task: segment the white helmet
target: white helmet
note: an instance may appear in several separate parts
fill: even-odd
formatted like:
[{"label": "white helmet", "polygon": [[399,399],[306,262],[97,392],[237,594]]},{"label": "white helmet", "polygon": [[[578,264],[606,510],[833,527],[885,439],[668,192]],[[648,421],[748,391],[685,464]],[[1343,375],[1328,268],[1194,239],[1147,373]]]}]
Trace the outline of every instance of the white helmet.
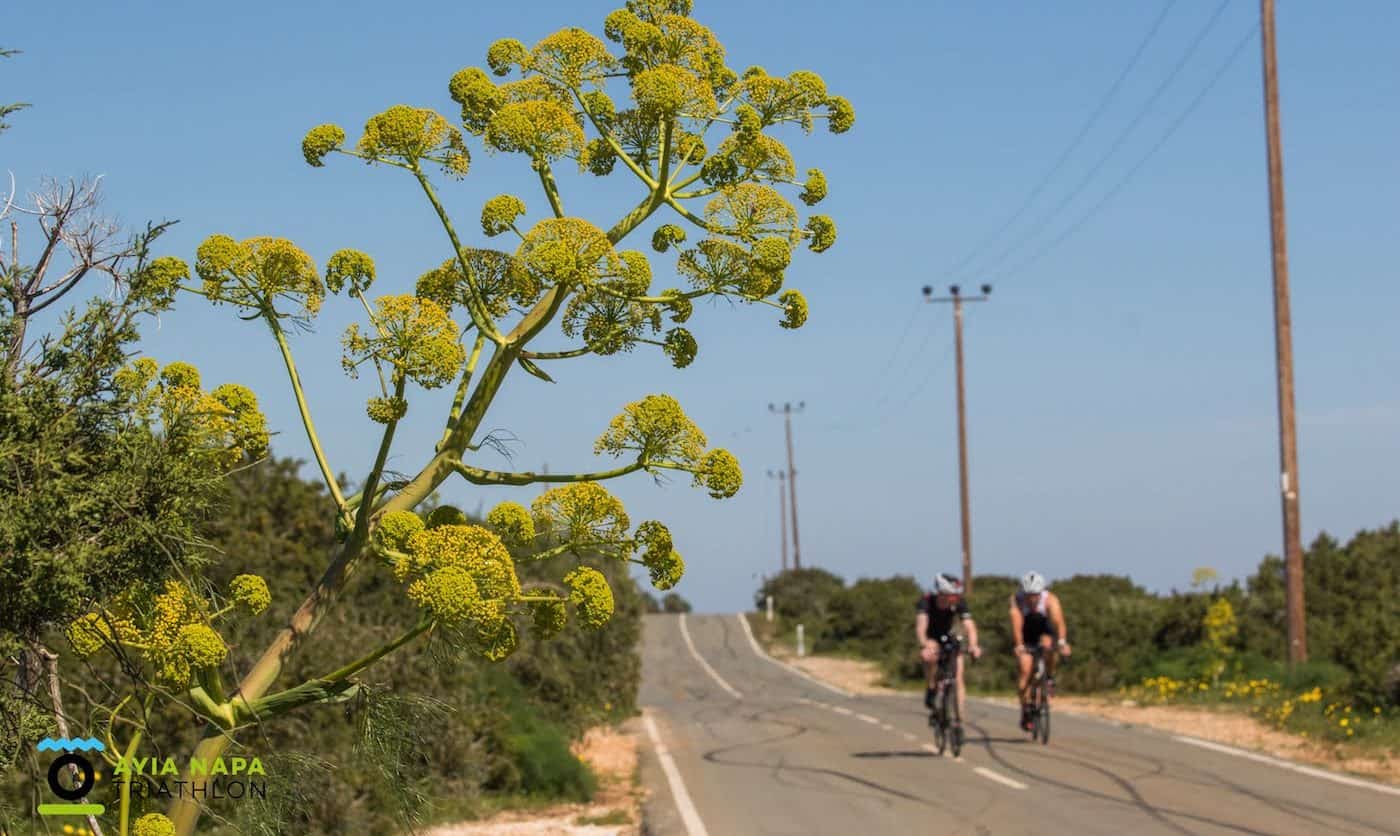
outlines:
[{"label": "white helmet", "polygon": [[935,589],[938,594],[949,595],[960,595],[963,591],[963,586],[959,580],[947,574],[939,574],[935,580]]},{"label": "white helmet", "polygon": [[1030,571],[1023,576],[1020,582],[1020,590],[1025,594],[1037,594],[1043,592],[1046,587],[1046,582],[1043,576],[1034,571]]}]

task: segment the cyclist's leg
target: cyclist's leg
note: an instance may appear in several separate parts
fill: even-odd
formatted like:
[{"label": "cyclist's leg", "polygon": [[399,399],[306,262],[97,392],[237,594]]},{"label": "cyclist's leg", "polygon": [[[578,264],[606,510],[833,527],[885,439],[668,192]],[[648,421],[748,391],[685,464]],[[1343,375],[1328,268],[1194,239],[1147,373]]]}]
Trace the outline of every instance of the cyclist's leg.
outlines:
[{"label": "cyclist's leg", "polygon": [[1056,636],[1052,628],[1040,636],[1039,642],[1046,662],[1046,678],[1054,679],[1058,658],[1056,643]]},{"label": "cyclist's leg", "polygon": [[956,658],[955,666],[957,707],[959,720],[966,715],[966,690],[964,676],[964,660],[961,653]]},{"label": "cyclist's leg", "polygon": [[925,704],[927,708],[933,709],[932,702],[936,684],[939,655],[939,649],[936,644],[923,653],[924,666],[926,678],[926,687]]},{"label": "cyclist's leg", "polygon": [[[1017,671],[1018,692],[1021,708],[1021,725],[1024,727],[1028,715],[1029,691],[1029,686],[1034,660],[1029,651],[1018,651],[1017,656],[1018,673]],[[1026,645],[1023,635],[1022,643]]]},{"label": "cyclist's leg", "polygon": [[[1033,668],[1033,658],[1029,651],[1034,642],[1034,637],[1027,631],[1023,631],[1019,638],[1020,642],[1016,655],[1018,668],[1017,677],[1017,688],[1021,703],[1023,707],[1029,702],[1029,684]],[[1027,648],[1024,652],[1018,649],[1022,647]]]}]

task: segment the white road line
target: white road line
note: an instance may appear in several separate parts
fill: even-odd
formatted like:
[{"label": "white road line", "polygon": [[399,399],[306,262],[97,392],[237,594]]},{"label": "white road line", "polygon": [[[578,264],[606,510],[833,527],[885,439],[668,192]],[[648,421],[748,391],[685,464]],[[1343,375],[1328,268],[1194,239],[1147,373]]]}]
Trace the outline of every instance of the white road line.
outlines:
[{"label": "white road line", "polygon": [[718,673],[698,652],[688,631],[685,613],[680,613],[679,618],[679,624],[681,632],[691,654],[708,674],[724,689],[728,692],[737,700],[742,699],[742,694],[721,677]]},{"label": "white road line", "polygon": [[916,735],[906,732],[901,733],[906,741],[914,742],[919,739]]},{"label": "white road line", "polygon": [[843,715],[850,716],[854,714],[852,710],[839,706],[830,706],[831,710]]},{"label": "white road line", "polygon": [[667,780],[672,795],[688,836],[709,836],[707,831],[692,800],[687,791],[675,762],[662,740],[650,710],[643,710],[643,722]]},{"label": "white road line", "polygon": [[873,725],[880,725],[881,721],[875,717],[861,713],[856,713],[854,716],[858,719]]},{"label": "white road line", "polygon": [[1400,788],[1388,786],[1360,779],[1348,777],[1320,769],[1304,766],[1287,761],[1212,742],[1186,736],[1176,735],[1173,739],[1183,743],[1267,764],[1345,785],[1371,790],[1400,797]]},{"label": "white road line", "polygon": [[923,743],[921,748],[936,755],[940,754],[937,748],[931,744],[927,743]]},{"label": "white road line", "polygon": [[755,652],[759,657],[764,659],[841,696],[851,698],[853,694],[814,677],[799,669],[771,657],[760,647],[744,614],[740,613],[737,617]]},{"label": "white road line", "polygon": [[1026,790],[1028,786],[1019,782],[1004,776],[986,767],[974,767],[973,771],[981,776],[1018,790]]}]

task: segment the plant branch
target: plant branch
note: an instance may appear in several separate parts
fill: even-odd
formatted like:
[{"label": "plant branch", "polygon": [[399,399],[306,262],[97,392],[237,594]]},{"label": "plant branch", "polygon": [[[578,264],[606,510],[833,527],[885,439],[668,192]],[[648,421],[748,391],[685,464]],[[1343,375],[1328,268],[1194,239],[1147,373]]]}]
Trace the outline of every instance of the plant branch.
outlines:
[{"label": "plant branch", "polygon": [[540,159],[535,164],[541,184],[556,218],[563,218],[565,215],[559,190],[551,169],[546,160]]},{"label": "plant branch", "polygon": [[315,458],[324,480],[340,514],[346,514],[346,504],[340,488],[320,443],[288,341],[274,311],[268,306],[261,314],[271,329],[282,355],[303,423]]},{"label": "plant branch", "polygon": [[641,470],[653,464],[639,458],[637,461],[612,470],[575,474],[561,474],[526,472],[508,472],[494,471],[477,468],[458,461],[453,462],[454,469],[469,482],[479,485],[504,485],[521,486],[539,483],[565,483],[602,480],[615,478]]},{"label": "plant branch", "polygon": [[467,309],[479,332],[498,344],[505,341],[495,327],[482,301],[482,295],[465,256],[465,249],[461,243],[454,226],[427,178],[418,166],[414,165],[411,170],[434,209],[453,246],[455,255],[462,270],[469,291]]}]

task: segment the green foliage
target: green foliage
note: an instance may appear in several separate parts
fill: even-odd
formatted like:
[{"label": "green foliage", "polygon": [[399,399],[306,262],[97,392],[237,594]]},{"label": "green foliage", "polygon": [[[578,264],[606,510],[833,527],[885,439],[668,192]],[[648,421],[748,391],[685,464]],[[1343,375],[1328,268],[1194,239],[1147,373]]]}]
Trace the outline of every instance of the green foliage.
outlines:
[{"label": "green foliage", "polygon": [[[168,303],[164,289],[146,286],[144,296],[129,279],[150,273],[149,248],[165,227],[159,225],[136,237],[109,266],[125,293],[91,299],[81,311],[71,310],[47,333],[28,320],[36,300],[20,292],[0,295],[0,555],[0,635],[20,642],[35,638],[50,625],[71,620],[93,601],[113,596],[137,579],[161,578],[199,563],[198,551],[190,548],[226,468],[265,442],[265,427],[247,390],[223,390],[223,398],[201,391],[197,381],[156,382],[156,364],[149,359],[127,364],[142,318],[159,313]],[[51,218],[50,236],[81,218]],[[23,268],[12,264],[3,268],[7,280],[17,280]]]},{"label": "green foliage", "polygon": [[[1120,575],[1076,575],[1052,585],[1064,607],[1075,654],[1060,667],[1057,680],[1066,691],[1098,691],[1150,681],[1205,684],[1209,696],[1235,681],[1273,681],[1288,695],[1316,689],[1363,709],[1400,705],[1400,600],[1392,591],[1400,588],[1400,522],[1360,533],[1344,546],[1322,534],[1305,554],[1310,662],[1290,669],[1285,663],[1283,563],[1274,556],[1266,557],[1245,585],[1218,586],[1213,571],[1196,572],[1192,591],[1153,595]],[[784,632],[803,622],[812,648],[853,653],[880,663],[892,681],[917,681],[923,674],[912,640],[913,604],[919,592],[911,578],[863,579],[849,586],[823,570],[803,569],[766,580],[754,599],[759,610],[771,593]],[[977,576],[967,603],[978,625],[984,657],[965,671],[971,687],[1005,690],[1013,680],[1015,666],[1008,610],[1017,580],[1001,576]]]},{"label": "green foliage", "polygon": [[[361,696],[339,705],[314,706],[261,728],[245,752],[277,757],[268,767],[270,803],[281,797],[286,804],[248,811],[247,816],[265,822],[264,830],[244,821],[241,832],[401,833],[409,819],[468,812],[487,795],[524,795],[581,800],[592,790],[592,776],[569,752],[569,745],[593,725],[624,719],[635,712],[641,662],[636,650],[641,628],[642,596],[621,563],[607,562],[600,568],[614,594],[613,619],[597,631],[568,630],[545,642],[522,632],[518,652],[497,664],[467,655],[454,642],[433,641],[424,652],[399,654],[392,665],[373,668]],[[210,535],[213,546],[246,559],[209,567],[214,584],[228,586],[235,570],[257,572],[276,590],[313,583],[326,551],[336,543],[333,523],[324,513],[325,488],[299,478],[296,461],[275,459],[234,475]],[[342,658],[341,646],[379,646],[404,628],[401,588],[392,577],[370,574],[348,589],[329,629],[316,635],[287,673],[298,680],[324,673],[326,660]],[[246,666],[298,601],[273,598],[267,618],[237,621],[226,631],[236,666]],[[518,565],[520,582],[529,589],[553,579],[547,564],[523,559]]]},{"label": "green foliage", "polygon": [[810,619],[805,628],[815,635],[815,625],[825,622],[830,612],[832,599],[844,588],[843,580],[829,571],[818,568],[804,568],[787,571],[767,579],[755,595],[755,607],[762,609],[765,605],[767,596],[773,596],[775,613],[784,619],[793,621],[803,618]]},{"label": "green foliage", "polygon": [[676,593],[672,592],[665,595],[660,604],[660,611],[667,613],[688,613],[692,611],[692,606],[688,600]]}]

